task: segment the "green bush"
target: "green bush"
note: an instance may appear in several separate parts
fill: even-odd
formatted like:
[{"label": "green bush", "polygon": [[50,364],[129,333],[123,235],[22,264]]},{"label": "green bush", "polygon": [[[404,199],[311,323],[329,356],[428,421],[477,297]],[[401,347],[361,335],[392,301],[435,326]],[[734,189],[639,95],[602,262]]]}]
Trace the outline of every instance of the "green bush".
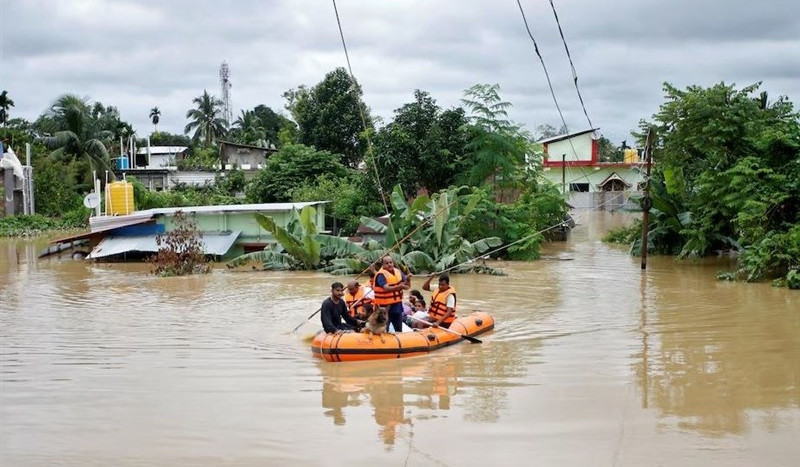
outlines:
[{"label": "green bush", "polygon": [[72,211],[59,218],[47,217],[40,214],[17,216],[9,216],[0,219],[0,237],[22,237],[33,236],[57,230],[66,230],[87,227],[88,211],[84,208],[82,212],[78,210]]}]

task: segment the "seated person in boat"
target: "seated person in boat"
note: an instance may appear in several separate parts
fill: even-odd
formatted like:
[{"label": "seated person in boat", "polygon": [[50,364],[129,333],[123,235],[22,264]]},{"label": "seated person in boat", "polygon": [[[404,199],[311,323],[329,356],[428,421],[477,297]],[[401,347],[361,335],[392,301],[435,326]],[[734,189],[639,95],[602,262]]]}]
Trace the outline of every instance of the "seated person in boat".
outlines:
[{"label": "seated person in boat", "polygon": [[358,320],[366,320],[367,316],[365,309],[365,305],[371,305],[374,299],[374,292],[370,286],[363,286],[353,279],[347,285],[344,297],[350,316],[355,318]]},{"label": "seated person in boat", "polygon": [[344,298],[344,286],[339,282],[334,282],[331,286],[331,296],[325,299],[321,306],[321,320],[323,328],[326,333],[345,332],[351,332],[358,327],[358,323],[356,319],[350,316]]},{"label": "seated person in boat", "polygon": [[[450,324],[457,318],[456,310],[457,306],[456,291],[450,284],[450,280],[448,274],[443,274],[439,276],[439,285],[433,289],[430,307],[426,318],[427,324],[419,321],[415,321],[415,327],[420,327],[439,326],[449,328]],[[429,276],[423,285],[423,290],[432,291],[430,284],[433,276]]]},{"label": "seated person in boat", "polygon": [[424,300],[420,291],[416,289],[412,289],[409,294],[408,301],[403,303],[403,311],[404,319],[408,316],[413,314],[418,308],[420,301],[424,304]]}]

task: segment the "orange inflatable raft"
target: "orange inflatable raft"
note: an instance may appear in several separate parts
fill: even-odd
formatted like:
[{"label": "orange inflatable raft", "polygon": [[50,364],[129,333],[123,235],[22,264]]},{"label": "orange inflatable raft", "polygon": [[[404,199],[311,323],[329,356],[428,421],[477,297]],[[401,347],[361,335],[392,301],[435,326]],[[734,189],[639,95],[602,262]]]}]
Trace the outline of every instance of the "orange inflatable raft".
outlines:
[{"label": "orange inflatable raft", "polygon": [[314,357],[333,362],[404,358],[425,354],[466,340],[462,335],[473,337],[494,329],[494,320],[488,313],[478,311],[456,319],[451,325],[449,329],[429,328],[419,330],[378,336],[364,333],[340,333],[332,334],[320,333],[312,339],[311,347]]}]

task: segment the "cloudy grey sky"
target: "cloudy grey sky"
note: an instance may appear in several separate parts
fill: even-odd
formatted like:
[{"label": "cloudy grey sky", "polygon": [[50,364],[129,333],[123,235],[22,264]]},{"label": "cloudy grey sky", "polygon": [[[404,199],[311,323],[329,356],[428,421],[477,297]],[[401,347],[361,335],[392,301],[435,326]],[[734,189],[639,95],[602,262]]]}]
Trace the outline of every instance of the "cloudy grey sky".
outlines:
[{"label": "cloudy grey sky", "polygon": [[[262,103],[282,112],[284,91],[302,84],[313,85],[336,66],[346,66],[331,0],[240,0],[236,1],[176,0],[0,0],[0,85],[16,103],[10,115],[34,120],[61,93],[72,92],[119,108],[123,119],[132,122],[140,135],[150,134],[149,109],[157,105],[162,111],[161,130],[182,132],[191,100],[205,89],[219,96],[219,65],[224,59],[231,69],[233,115]],[[771,96],[786,95],[797,105],[800,101],[800,2],[796,0],[767,0],[760,2],[737,0],[554,0],[577,73],[591,122],[616,144],[627,137],[640,118],[649,118],[663,100],[662,84],[665,80],[681,87],[693,84],[708,86],[722,81],[743,86],[760,81]],[[429,91],[443,108],[458,105],[464,89],[476,83],[500,83],[503,98],[512,103],[511,118],[533,131],[540,124],[561,124],[541,67],[522,21],[516,0],[337,0],[354,73],[363,86],[365,100],[375,114],[390,122],[394,110],[411,99],[414,88]],[[553,84],[570,130],[588,127],[572,83],[570,68],[548,0],[521,0]]]}]

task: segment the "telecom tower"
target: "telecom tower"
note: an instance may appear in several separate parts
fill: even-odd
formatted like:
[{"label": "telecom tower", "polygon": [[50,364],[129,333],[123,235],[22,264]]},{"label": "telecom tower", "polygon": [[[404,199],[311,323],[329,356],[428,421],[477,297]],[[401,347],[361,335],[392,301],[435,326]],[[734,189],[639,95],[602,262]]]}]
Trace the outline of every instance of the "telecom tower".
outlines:
[{"label": "telecom tower", "polygon": [[230,91],[231,87],[230,76],[230,70],[228,64],[223,61],[220,67],[219,76],[220,76],[221,96],[223,104],[223,117],[228,125],[230,125],[233,119],[232,110],[230,103]]}]

